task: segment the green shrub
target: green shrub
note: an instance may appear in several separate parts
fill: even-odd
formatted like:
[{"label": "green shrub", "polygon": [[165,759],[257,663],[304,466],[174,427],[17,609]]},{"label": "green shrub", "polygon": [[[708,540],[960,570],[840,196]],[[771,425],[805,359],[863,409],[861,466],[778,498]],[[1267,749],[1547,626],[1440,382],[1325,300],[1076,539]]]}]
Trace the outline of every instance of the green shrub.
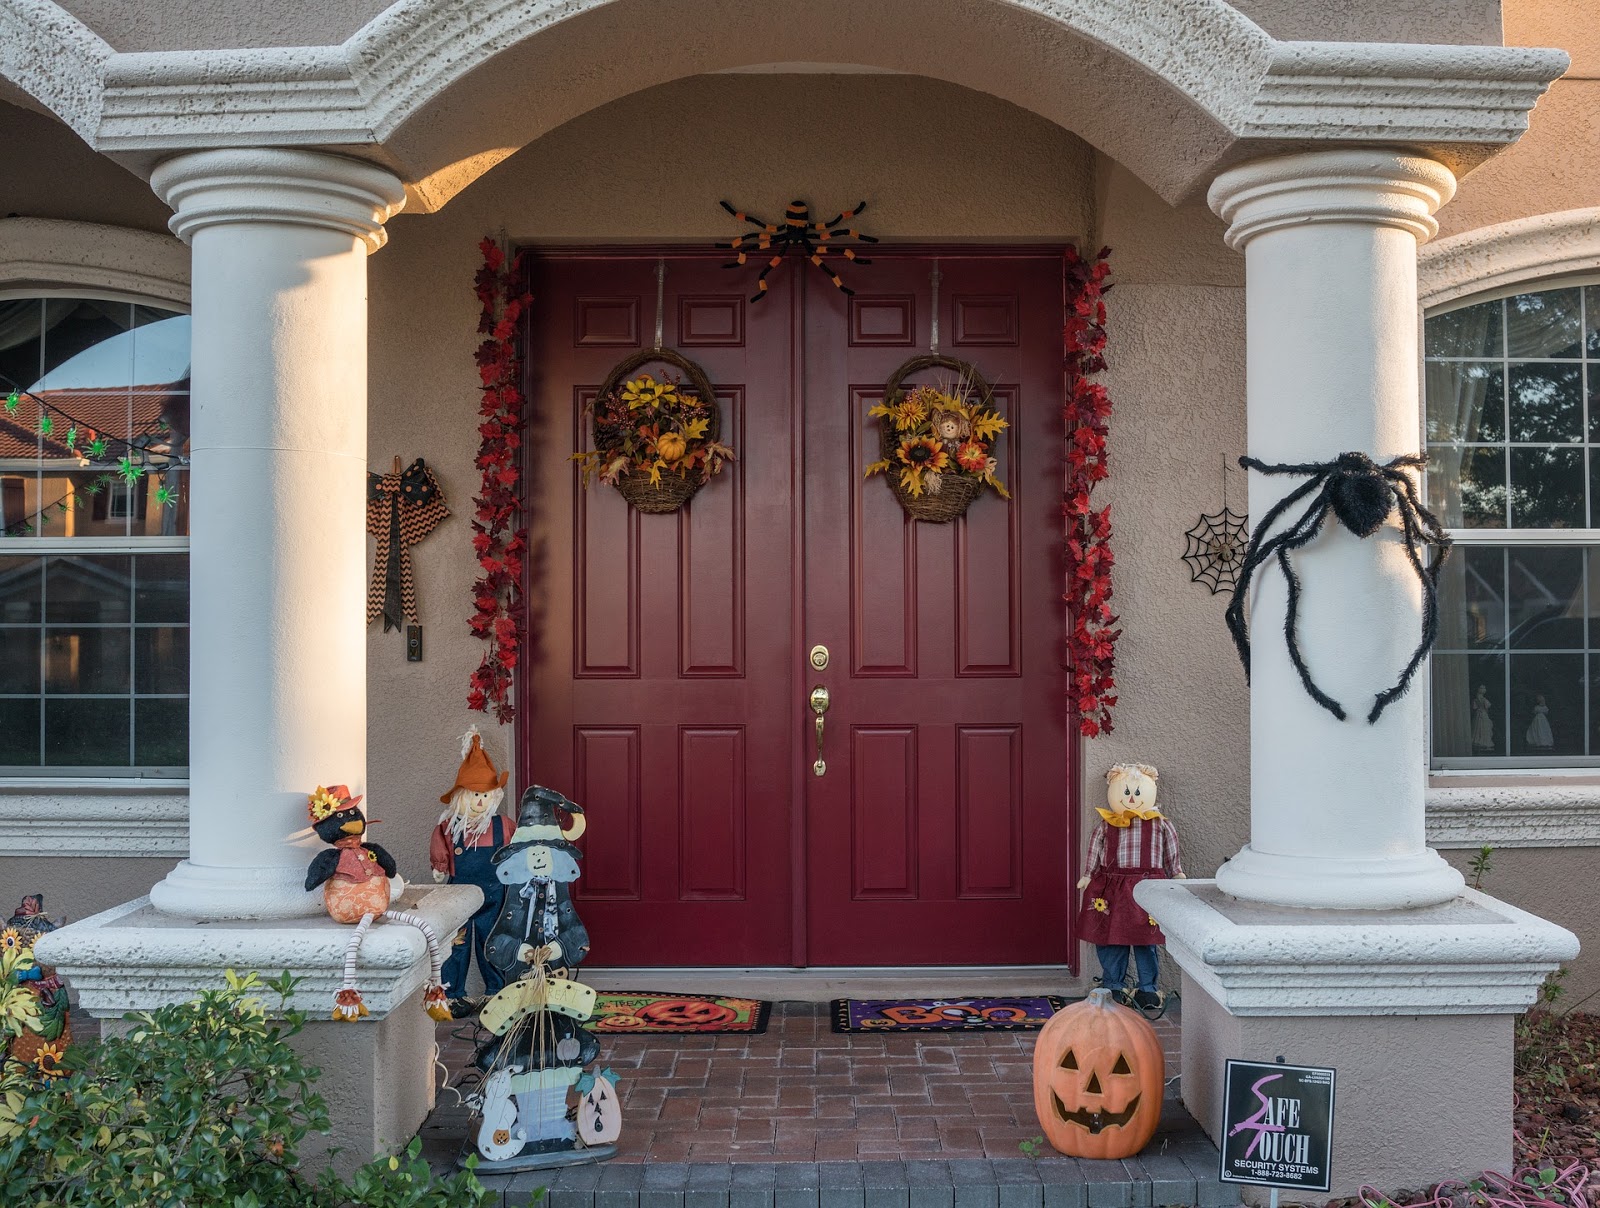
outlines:
[{"label": "green shrub", "polygon": [[21,1125],[0,1148],[0,1204],[60,1208],[420,1208],[478,1208],[489,1196],[469,1170],[446,1182],[433,1179],[415,1141],[403,1158],[381,1158],[358,1171],[348,1184],[326,1169],[314,1182],[297,1169],[299,1145],[309,1133],[328,1131],[327,1106],[313,1088],[318,1071],[304,1066],[287,1040],[304,1026],[304,1017],[292,1012],[274,1022],[251,991],[272,990],[282,1003],[295,985],[287,973],[271,984],[229,972],[227,989],[206,992],[189,1002],[125,1017],[134,1025],[129,1033],[68,1054],[63,1075],[0,1110]]}]

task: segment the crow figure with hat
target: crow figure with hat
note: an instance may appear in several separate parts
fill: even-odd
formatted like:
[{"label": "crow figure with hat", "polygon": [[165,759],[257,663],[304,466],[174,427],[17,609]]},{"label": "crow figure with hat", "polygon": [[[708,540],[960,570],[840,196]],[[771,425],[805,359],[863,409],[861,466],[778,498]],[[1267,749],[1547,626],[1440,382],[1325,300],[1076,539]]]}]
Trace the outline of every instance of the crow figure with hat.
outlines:
[{"label": "crow figure with hat", "polygon": [[487,995],[493,995],[505,984],[505,977],[486,957],[484,947],[491,928],[503,905],[504,887],[495,874],[491,856],[504,845],[513,828],[509,817],[502,810],[509,772],[497,772],[483,746],[477,726],[472,726],[462,738],[462,758],[453,787],[439,798],[445,806],[430,839],[430,861],[435,882],[476,885],[483,893],[483,905],[461,929],[443,968],[443,979],[453,1015],[471,1014],[474,1004],[464,994],[473,954]]},{"label": "crow figure with hat", "polygon": [[344,784],[326,788],[320,786],[309,796],[307,809],[314,833],[331,846],[313,859],[304,884],[308,892],[322,885],[325,909],[336,922],[357,925],[345,950],[342,988],[336,994],[332,1018],[337,1021],[354,1021],[369,1014],[355,985],[355,970],[365,935],[377,917],[415,927],[422,933],[430,955],[432,977],[424,989],[423,1008],[437,1021],[451,1018],[440,981],[441,960],[436,934],[425,920],[413,914],[388,908],[393,894],[403,889],[393,857],[383,847],[363,841],[368,826],[379,821],[367,819],[360,809],[361,796],[352,796]]}]

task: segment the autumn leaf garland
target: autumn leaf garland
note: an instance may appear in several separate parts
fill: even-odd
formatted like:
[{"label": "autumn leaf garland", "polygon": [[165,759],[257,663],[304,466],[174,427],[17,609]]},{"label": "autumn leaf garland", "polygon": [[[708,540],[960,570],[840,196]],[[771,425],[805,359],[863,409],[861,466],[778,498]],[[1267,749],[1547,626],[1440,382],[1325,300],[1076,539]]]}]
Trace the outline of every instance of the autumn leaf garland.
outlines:
[{"label": "autumn leaf garland", "polygon": [[1091,498],[1095,485],[1107,477],[1107,437],[1111,403],[1104,384],[1088,380],[1105,369],[1104,348],[1110,248],[1104,248],[1089,262],[1069,246],[1064,259],[1065,318],[1063,337],[1065,389],[1066,466],[1063,510],[1066,521],[1066,599],[1070,626],[1067,643],[1070,666],[1068,698],[1081,734],[1088,737],[1112,732],[1112,710],[1116,703],[1114,669],[1115,644],[1122,634],[1111,608],[1113,556],[1110,541],[1112,533],[1109,505],[1096,510]]},{"label": "autumn leaf garland", "polygon": [[517,348],[518,327],[533,298],[523,286],[521,253],[509,260],[496,242],[486,237],[479,245],[484,259],[474,281],[481,309],[478,331],[485,336],[476,353],[482,392],[479,431],[481,442],[476,464],[482,475],[480,493],[474,498],[473,543],[480,573],[472,588],[474,612],[469,622],[471,632],[489,645],[469,681],[468,708],[492,713],[502,725],[514,720],[513,684],[525,636],[522,585],[528,534],[521,522],[521,451],[526,401],[521,387],[522,361]]}]

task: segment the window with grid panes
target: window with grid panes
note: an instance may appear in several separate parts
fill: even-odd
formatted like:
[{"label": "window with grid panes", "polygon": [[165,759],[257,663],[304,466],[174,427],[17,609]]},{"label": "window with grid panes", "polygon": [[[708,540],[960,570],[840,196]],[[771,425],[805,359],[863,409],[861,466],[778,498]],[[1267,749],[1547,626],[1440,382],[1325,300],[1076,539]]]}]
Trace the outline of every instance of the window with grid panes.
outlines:
[{"label": "window with grid panes", "polygon": [[1431,659],[1431,755],[1435,769],[1600,766],[1600,284],[1565,284],[1457,307],[1425,321],[1425,434],[1429,455],[1428,500],[1457,543],[1440,576],[1440,634]]},{"label": "window with grid panes", "polygon": [[[57,295],[0,298],[0,397],[19,392],[17,409],[0,413],[0,777],[81,776],[181,777],[187,774],[189,585],[187,448],[189,421],[189,318],[170,309],[125,300]],[[122,454],[146,468],[130,483],[111,473]],[[51,413],[48,432],[38,420],[42,403]],[[96,435],[108,442],[100,457],[91,453]]]}]

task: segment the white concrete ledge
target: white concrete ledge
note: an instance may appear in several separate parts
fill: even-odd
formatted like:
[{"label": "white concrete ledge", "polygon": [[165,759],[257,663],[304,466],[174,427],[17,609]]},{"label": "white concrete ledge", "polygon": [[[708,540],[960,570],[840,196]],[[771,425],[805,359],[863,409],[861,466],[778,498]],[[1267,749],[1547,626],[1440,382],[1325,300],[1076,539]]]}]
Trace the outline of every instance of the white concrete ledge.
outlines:
[{"label": "white concrete ledge", "polygon": [[1213,881],[1147,881],[1136,887],[1135,899],[1161,923],[1171,956],[1188,975],[1231,1014],[1239,1016],[1329,1016],[1491,1014],[1518,1013],[1531,1006],[1545,977],[1579,952],[1573,933],[1469,888],[1454,902],[1408,911],[1339,911],[1286,909],[1243,902],[1223,894]]},{"label": "white concrete ledge", "polygon": [[1600,269],[1600,207],[1591,207],[1525,217],[1471,230],[1439,240],[1420,249],[1418,260],[1419,303],[1425,308],[1439,307],[1473,295],[1503,290],[1567,274]]},{"label": "white concrete ledge", "polygon": [[124,857],[185,857],[189,851],[187,789],[167,783],[142,786],[134,782],[63,781],[55,784],[41,781],[23,786],[0,786],[0,854],[13,856]]},{"label": "white concrete ledge", "polygon": [[86,287],[171,303],[187,309],[190,298],[190,265],[188,249],[174,236],[96,223],[27,217],[0,218],[0,287],[13,288],[33,285],[54,288]]},{"label": "white concrete ledge", "polygon": [[1485,845],[1501,848],[1547,848],[1600,845],[1600,784],[1563,785],[1514,783],[1500,785],[1434,786],[1427,790],[1427,836],[1430,846],[1451,849],[1475,849]]},{"label": "white concrete ledge", "polygon": [[[226,969],[274,977],[285,970],[303,979],[287,1006],[318,1017],[325,1014],[342,982],[342,959],[352,929],[325,916],[286,923],[280,920],[203,923],[160,913],[144,897],[90,917],[41,938],[35,951],[41,962],[55,966],[77,994],[81,1006],[96,1018],[120,1018],[125,1012],[149,1010],[189,999],[202,989],[223,986]],[[380,921],[373,926],[361,949],[357,983],[373,1019],[381,1019],[415,993],[428,979],[427,947],[417,928]],[[482,892],[473,886],[450,885],[405,891],[394,906],[417,914],[434,926],[444,955],[457,929],[482,904]]]}]

